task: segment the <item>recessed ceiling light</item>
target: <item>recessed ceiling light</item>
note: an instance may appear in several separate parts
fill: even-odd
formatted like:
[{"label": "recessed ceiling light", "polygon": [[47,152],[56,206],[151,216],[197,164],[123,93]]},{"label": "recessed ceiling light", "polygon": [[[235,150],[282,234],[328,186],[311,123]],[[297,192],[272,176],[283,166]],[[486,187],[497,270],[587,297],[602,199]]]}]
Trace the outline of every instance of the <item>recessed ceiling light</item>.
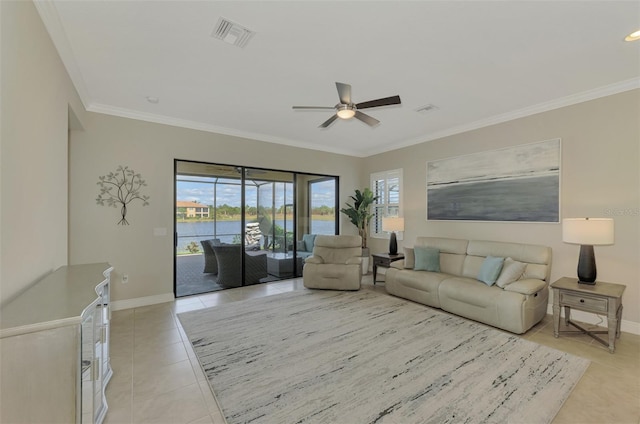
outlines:
[{"label": "recessed ceiling light", "polygon": [[635,41],[640,39],[640,30],[638,30],[636,31],[631,33],[625,37],[625,41]]},{"label": "recessed ceiling light", "polygon": [[159,98],[157,97],[151,96],[147,96],[146,99],[149,103],[156,104],[160,103],[159,102]]}]

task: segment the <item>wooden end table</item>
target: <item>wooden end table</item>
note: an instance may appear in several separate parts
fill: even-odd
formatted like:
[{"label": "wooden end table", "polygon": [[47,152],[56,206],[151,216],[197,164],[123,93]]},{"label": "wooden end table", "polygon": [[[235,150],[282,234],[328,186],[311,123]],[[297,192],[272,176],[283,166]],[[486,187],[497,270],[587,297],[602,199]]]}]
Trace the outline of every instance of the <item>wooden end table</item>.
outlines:
[{"label": "wooden end table", "polygon": [[400,253],[394,255],[387,253],[376,253],[372,254],[373,260],[373,280],[374,286],[376,282],[377,270],[378,266],[389,268],[391,263],[395,261],[404,259],[404,254]]},{"label": "wooden end table", "polygon": [[[560,333],[582,333],[590,336],[608,348],[610,353],[615,353],[615,340],[620,337],[620,330],[622,311],[622,296],[626,286],[619,284],[602,282],[598,282],[594,285],[579,284],[576,278],[563,277],[551,284],[553,299],[554,337],[558,338]],[[606,314],[608,323],[608,331],[589,331],[570,320],[570,312],[572,308],[583,311],[599,314]],[[569,330],[559,331],[561,307],[564,307],[565,325],[571,325],[580,331]],[[608,343],[596,335],[597,334],[608,334]]]}]

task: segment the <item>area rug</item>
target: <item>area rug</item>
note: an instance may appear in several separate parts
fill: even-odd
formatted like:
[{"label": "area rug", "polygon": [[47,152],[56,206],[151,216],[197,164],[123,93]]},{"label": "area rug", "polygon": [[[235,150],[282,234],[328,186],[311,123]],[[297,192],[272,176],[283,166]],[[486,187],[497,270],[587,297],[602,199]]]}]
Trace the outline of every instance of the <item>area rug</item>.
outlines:
[{"label": "area rug", "polygon": [[459,317],[401,299],[367,290],[347,292],[299,290],[294,292],[227,304],[178,315],[229,424],[242,423],[481,423],[547,423],[552,420],[588,366],[589,361]]}]

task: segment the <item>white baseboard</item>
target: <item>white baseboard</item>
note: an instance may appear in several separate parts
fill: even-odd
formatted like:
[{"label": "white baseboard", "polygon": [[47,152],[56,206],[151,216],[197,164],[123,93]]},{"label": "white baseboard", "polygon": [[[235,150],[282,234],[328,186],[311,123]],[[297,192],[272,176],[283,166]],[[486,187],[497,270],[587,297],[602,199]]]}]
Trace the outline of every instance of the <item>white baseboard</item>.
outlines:
[{"label": "white baseboard", "polygon": [[[602,327],[608,327],[608,322],[607,317],[603,315],[599,315],[572,309],[571,312],[571,318],[581,322],[593,325],[597,324]],[[621,324],[621,331],[633,334],[640,335],[640,323],[630,321],[622,319]],[[553,308],[552,304],[548,304],[547,311],[548,315],[553,315]],[[601,317],[602,322],[599,321]]]},{"label": "white baseboard", "polygon": [[173,293],[164,293],[164,294],[121,300],[111,302],[111,307],[113,311],[121,310],[145,306],[168,302],[172,302],[175,298]]}]

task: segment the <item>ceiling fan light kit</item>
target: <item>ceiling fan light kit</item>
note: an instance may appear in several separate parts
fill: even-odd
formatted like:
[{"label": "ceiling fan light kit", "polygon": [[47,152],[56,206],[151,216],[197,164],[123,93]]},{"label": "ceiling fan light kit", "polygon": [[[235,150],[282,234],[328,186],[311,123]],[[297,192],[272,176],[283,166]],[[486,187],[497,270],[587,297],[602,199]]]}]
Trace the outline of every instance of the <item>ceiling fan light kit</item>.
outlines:
[{"label": "ceiling fan light kit", "polygon": [[359,120],[372,127],[376,126],[380,121],[358,110],[362,109],[401,104],[400,98],[398,95],[355,104],[351,101],[351,85],[338,82],[336,82],[336,86],[340,101],[336,106],[332,107],[298,106],[293,106],[293,110],[304,110],[312,109],[323,110],[332,109],[337,112],[318,127],[322,128],[326,128],[338,118],[346,120],[354,117]]},{"label": "ceiling fan light kit", "polygon": [[355,107],[355,105],[337,105],[336,108],[338,110],[337,113],[338,117],[342,119],[349,119],[355,116],[356,112]]}]

